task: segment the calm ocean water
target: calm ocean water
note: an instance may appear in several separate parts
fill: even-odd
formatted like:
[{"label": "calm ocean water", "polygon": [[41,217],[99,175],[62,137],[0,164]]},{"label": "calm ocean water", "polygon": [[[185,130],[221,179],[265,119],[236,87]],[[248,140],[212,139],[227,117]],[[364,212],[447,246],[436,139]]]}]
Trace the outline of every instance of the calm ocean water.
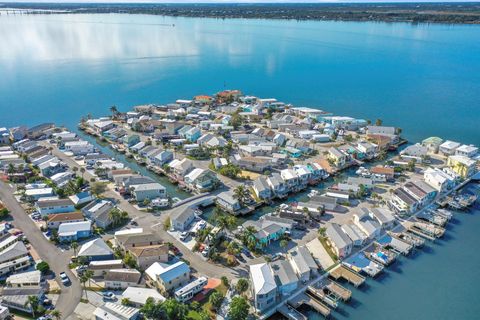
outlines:
[{"label": "calm ocean water", "polygon": [[[421,25],[372,23],[313,22],[193,19],[122,15],[90,15],[4,16],[0,17],[0,126],[33,125],[43,121],[53,121],[74,129],[80,117],[85,114],[104,115],[113,104],[126,111],[133,105],[147,103],[165,103],[203,93],[210,94],[225,88],[238,88],[247,93],[265,97],[274,97],[295,105],[321,108],[339,115],[350,115],[374,120],[381,117],[385,123],[401,126],[406,137],[414,141],[433,135],[480,145],[480,26]],[[354,301],[334,316],[338,319],[479,319],[480,307],[477,289],[480,285],[480,257],[476,246],[479,239],[480,219],[478,211],[474,214],[458,216],[448,233],[447,237],[412,258],[403,259],[378,280],[370,281],[364,291],[354,290]]]}]

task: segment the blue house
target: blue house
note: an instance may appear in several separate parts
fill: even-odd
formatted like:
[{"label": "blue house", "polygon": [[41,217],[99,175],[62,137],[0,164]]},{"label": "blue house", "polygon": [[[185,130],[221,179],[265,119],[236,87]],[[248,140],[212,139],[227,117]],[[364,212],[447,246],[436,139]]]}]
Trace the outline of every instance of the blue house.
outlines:
[{"label": "blue house", "polygon": [[74,203],[69,199],[39,199],[35,205],[37,211],[43,216],[51,214],[64,213],[74,212],[75,210]]},{"label": "blue house", "polygon": [[286,146],[282,153],[285,153],[289,155],[290,157],[297,158],[301,157],[302,153],[301,150],[300,150],[296,148]]},{"label": "blue house", "polygon": [[140,137],[138,135],[134,134],[133,135],[129,135],[124,137],[123,139],[124,143],[125,144],[129,147],[131,147],[139,143],[140,141]]},{"label": "blue house", "polygon": [[58,237],[60,242],[68,242],[77,241],[77,240],[90,237],[91,233],[91,221],[84,221],[80,222],[63,223],[59,225],[58,232]]},{"label": "blue house", "polygon": [[190,129],[185,133],[185,138],[191,142],[196,142],[201,135],[201,131],[198,127],[194,127]]}]

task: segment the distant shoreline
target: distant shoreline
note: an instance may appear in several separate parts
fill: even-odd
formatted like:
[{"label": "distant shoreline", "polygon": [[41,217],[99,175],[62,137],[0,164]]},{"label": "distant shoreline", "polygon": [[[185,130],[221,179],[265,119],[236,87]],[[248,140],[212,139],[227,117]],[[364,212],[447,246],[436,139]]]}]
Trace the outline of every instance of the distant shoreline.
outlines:
[{"label": "distant shoreline", "polygon": [[328,4],[324,3],[312,4],[305,3],[301,4],[85,4],[63,3],[0,3],[0,10],[8,8],[13,11],[3,11],[1,15],[14,14],[56,14],[60,13],[73,14],[103,14],[108,13],[131,14],[144,14],[177,17],[184,17],[230,19],[236,18],[251,19],[269,19],[307,21],[340,21],[373,22],[431,23],[454,24],[480,24],[480,2],[472,3],[357,3]]}]

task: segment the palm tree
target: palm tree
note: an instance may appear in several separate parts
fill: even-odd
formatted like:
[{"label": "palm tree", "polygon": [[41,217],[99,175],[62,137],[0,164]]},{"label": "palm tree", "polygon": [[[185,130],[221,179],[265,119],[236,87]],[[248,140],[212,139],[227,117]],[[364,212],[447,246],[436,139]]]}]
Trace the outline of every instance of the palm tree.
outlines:
[{"label": "palm tree", "polygon": [[39,305],[39,298],[36,296],[35,296],[31,295],[33,296],[28,296],[27,301],[25,304],[25,306],[30,305],[30,306],[32,310],[32,316],[35,317],[35,312],[37,308]]},{"label": "palm tree", "polygon": [[79,246],[79,244],[75,241],[71,243],[71,248],[72,248],[74,252],[74,256],[76,256],[77,250]]},{"label": "palm tree", "polygon": [[112,118],[115,118],[118,114],[118,110],[116,106],[114,105],[113,105],[109,108],[112,114]]},{"label": "palm tree", "polygon": [[116,208],[114,208],[108,213],[108,217],[110,221],[111,220],[113,225],[116,226],[119,224],[122,218],[120,210]]},{"label": "palm tree", "polygon": [[85,292],[85,296],[88,301],[88,299],[87,290],[84,283],[89,282],[89,287],[90,285],[90,281],[93,275],[93,271],[89,270],[86,270],[79,279],[82,284],[83,288],[83,289]]},{"label": "palm tree", "polygon": [[81,167],[80,169],[82,180],[84,176],[84,174],[86,170],[84,167]]},{"label": "palm tree", "polygon": [[76,175],[76,173],[79,169],[78,168],[78,167],[73,167],[72,170]]},{"label": "palm tree", "polygon": [[242,185],[238,185],[233,191],[233,197],[239,201],[240,203],[240,204],[244,205],[250,194],[248,190]]},{"label": "palm tree", "polygon": [[9,174],[13,174],[15,172],[15,168],[13,164],[11,162],[8,166],[8,172]]},{"label": "palm tree", "polygon": [[52,317],[53,316],[56,320],[60,320],[62,316],[62,313],[58,310],[56,309],[54,310],[50,313]]}]

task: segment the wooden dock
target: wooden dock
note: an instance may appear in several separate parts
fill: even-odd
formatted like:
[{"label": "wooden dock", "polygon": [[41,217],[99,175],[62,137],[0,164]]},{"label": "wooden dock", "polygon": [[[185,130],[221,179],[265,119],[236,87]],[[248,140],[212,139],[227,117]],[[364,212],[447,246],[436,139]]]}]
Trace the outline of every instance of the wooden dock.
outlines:
[{"label": "wooden dock", "polygon": [[319,301],[311,297],[304,293],[303,293],[288,301],[290,302],[287,302],[295,308],[297,308],[304,304],[309,306],[315,310],[326,318],[330,316],[331,312],[330,307],[329,309],[326,305]]},{"label": "wooden dock", "polygon": [[356,272],[347,267],[343,265],[341,265],[331,270],[329,274],[333,279],[337,280],[341,278],[342,278],[351,283],[356,287],[360,286],[361,285],[365,282],[365,277],[362,276]]},{"label": "wooden dock", "polygon": [[347,289],[334,281],[330,281],[328,285],[326,287],[331,293],[344,301],[348,301],[351,297],[352,293],[351,290]]},{"label": "wooden dock", "polygon": [[277,308],[277,311],[290,320],[308,320],[308,317],[304,315],[300,312],[294,308],[287,304],[288,305],[283,305],[279,308]]},{"label": "wooden dock", "polygon": [[311,295],[318,300],[323,302],[331,308],[335,309],[338,307],[338,303],[335,298],[327,295],[323,290],[324,289],[318,289],[310,285],[307,289],[307,294]]}]

